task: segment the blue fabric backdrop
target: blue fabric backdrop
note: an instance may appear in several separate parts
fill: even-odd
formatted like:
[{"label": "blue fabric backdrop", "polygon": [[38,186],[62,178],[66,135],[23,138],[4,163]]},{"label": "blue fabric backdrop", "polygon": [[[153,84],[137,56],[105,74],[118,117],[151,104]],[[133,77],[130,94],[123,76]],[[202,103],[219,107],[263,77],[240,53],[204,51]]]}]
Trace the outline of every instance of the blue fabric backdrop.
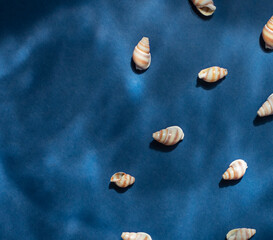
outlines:
[{"label": "blue fabric backdrop", "polygon": [[[119,240],[123,231],[143,231],[149,233],[154,240],[179,239],[191,240],[200,239],[208,240],[223,239],[229,230],[239,227],[257,228],[255,239],[273,239],[273,146],[273,118],[257,119],[256,112],[260,106],[273,91],[272,52],[265,51],[260,35],[264,25],[272,15],[273,0],[214,0],[217,9],[213,17],[206,19],[200,16],[189,0],[96,0],[50,0],[30,1],[1,0],[0,19],[0,240]],[[150,38],[152,61],[150,68],[142,74],[135,72],[131,60],[133,48],[144,35]],[[152,141],[152,132],[173,125],[180,125],[185,133],[185,140],[174,147],[165,147]],[[242,157],[248,164],[249,168],[241,181],[230,184],[221,181],[221,176],[231,162]],[[196,80],[200,69],[216,65],[229,69],[229,75],[217,84],[209,85]],[[136,182],[131,188],[121,191],[109,184],[110,176],[118,171],[123,171],[135,176]]]}]

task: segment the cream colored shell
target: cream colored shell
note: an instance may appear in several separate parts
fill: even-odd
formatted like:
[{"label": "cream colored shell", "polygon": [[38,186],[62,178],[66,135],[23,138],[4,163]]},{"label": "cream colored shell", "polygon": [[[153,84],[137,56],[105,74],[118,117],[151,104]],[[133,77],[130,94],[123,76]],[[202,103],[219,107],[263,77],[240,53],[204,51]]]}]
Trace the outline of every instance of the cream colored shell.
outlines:
[{"label": "cream colored shell", "polygon": [[168,146],[173,145],[182,140],[183,140],[184,136],[184,132],[183,131],[180,127],[176,126],[172,126],[165,129],[163,129],[154,133],[153,134],[153,138],[157,141],[163,144]]},{"label": "cream colored shell", "polygon": [[263,104],[258,111],[257,114],[261,117],[272,115],[273,115],[273,92]]},{"label": "cream colored shell", "polygon": [[150,66],[151,62],[151,58],[149,42],[149,38],[145,37],[144,36],[134,49],[133,54],[133,60],[136,66],[136,69],[141,70],[145,70]]},{"label": "cream colored shell", "polygon": [[136,233],[130,232],[132,233],[127,232],[123,232],[121,236],[122,239],[125,240],[152,240],[151,236],[149,234],[141,232]]},{"label": "cream colored shell", "polygon": [[209,16],[213,14],[216,9],[216,8],[213,1],[211,0],[192,0],[193,3],[199,11],[200,13],[206,16]]},{"label": "cream colored shell", "polygon": [[227,69],[215,66],[213,67],[207,68],[200,71],[198,75],[199,78],[202,79],[207,82],[215,82],[226,76],[228,73]]},{"label": "cream colored shell", "polygon": [[245,173],[247,168],[248,168],[247,164],[244,160],[240,159],[239,159],[232,162],[229,167],[226,171],[222,176],[224,180],[237,180],[241,178],[242,178]]},{"label": "cream colored shell", "polygon": [[228,232],[227,236],[226,234],[226,239],[229,240],[246,240],[250,239],[254,234],[255,236],[256,231],[255,229],[241,228],[237,228],[239,229],[234,229]]},{"label": "cream colored shell", "polygon": [[262,34],[263,38],[265,42],[265,48],[272,49],[273,49],[273,15],[268,22],[266,24],[263,29]]},{"label": "cream colored shell", "polygon": [[111,177],[110,181],[114,183],[119,187],[124,188],[128,187],[128,186],[133,184],[135,182],[135,178],[132,176],[123,172],[120,172],[116,173]]}]

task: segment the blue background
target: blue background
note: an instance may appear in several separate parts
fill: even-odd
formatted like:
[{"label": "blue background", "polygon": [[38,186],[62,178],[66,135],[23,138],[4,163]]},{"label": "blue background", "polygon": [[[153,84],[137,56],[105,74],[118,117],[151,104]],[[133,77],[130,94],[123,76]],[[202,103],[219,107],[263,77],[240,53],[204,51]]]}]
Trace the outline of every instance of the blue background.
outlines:
[{"label": "blue background", "polygon": [[[154,240],[179,239],[223,239],[229,230],[239,227],[249,227],[258,229],[254,239],[273,239],[273,176],[272,146],[273,124],[272,117],[261,119],[256,118],[256,111],[273,91],[272,70],[272,52],[265,51],[260,35],[264,25],[272,15],[273,0],[214,0],[217,9],[213,17],[203,19],[188,0],[98,0],[50,0],[30,1],[1,0],[0,19],[0,240],[100,240],[119,240],[123,231],[141,231],[149,233]],[[150,68],[142,74],[135,72],[131,59],[133,48],[144,35],[150,38],[152,61]],[[151,140],[153,132],[172,125],[180,125],[185,133],[184,141],[173,147],[164,147]],[[221,176],[232,161],[239,158],[245,159],[249,167],[243,180],[228,184],[221,181]],[[215,65],[227,68],[229,72],[228,76],[218,83],[210,85],[197,80],[199,70]],[[123,191],[109,184],[110,177],[120,170],[135,176],[136,182],[132,187]]]}]

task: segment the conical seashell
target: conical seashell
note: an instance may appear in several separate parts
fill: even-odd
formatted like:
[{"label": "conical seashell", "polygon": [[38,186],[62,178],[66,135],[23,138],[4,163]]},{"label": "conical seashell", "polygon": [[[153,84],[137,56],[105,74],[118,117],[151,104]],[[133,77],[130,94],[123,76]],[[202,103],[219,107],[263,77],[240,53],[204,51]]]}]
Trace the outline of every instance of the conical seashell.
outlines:
[{"label": "conical seashell", "polygon": [[272,115],[273,115],[273,94],[271,94],[268,98],[263,104],[258,111],[257,114],[261,117]]},{"label": "conical seashell", "polygon": [[200,71],[198,75],[199,78],[202,79],[207,82],[215,82],[226,76],[228,73],[227,69],[222,68],[215,66],[213,67],[207,68]]},{"label": "conical seashell", "polygon": [[224,180],[237,180],[241,178],[242,178],[245,173],[247,168],[248,168],[247,163],[243,160],[239,159],[232,162],[229,167],[226,171],[222,176]]},{"label": "conical seashell", "polygon": [[149,67],[151,62],[151,58],[149,42],[149,38],[145,37],[143,37],[139,43],[138,43],[133,52],[133,60],[136,66],[136,69],[141,70],[145,70]]},{"label": "conical seashell", "polygon": [[152,240],[151,236],[149,234],[141,232],[135,233],[123,232],[121,236],[122,239],[125,240]]},{"label": "conical seashell", "polygon": [[241,228],[237,228],[239,229],[234,229],[228,232],[227,236],[226,234],[226,239],[229,240],[247,240],[251,238],[256,232],[256,230],[255,229]]},{"label": "conical seashell", "polygon": [[265,42],[265,48],[272,49],[273,49],[273,15],[264,27],[262,33],[263,38]]},{"label": "conical seashell", "polygon": [[154,133],[153,134],[153,138],[157,141],[165,145],[169,145],[167,146],[173,145],[180,141],[181,139],[182,141],[184,137],[184,133],[183,131],[180,127],[176,126],[172,126],[165,129],[163,129]]},{"label": "conical seashell", "polygon": [[111,177],[110,181],[115,183],[118,187],[124,188],[128,187],[128,186],[133,184],[135,182],[135,178],[132,176],[123,172],[120,172],[116,173]]},{"label": "conical seashell", "polygon": [[193,3],[199,11],[200,13],[206,16],[209,16],[213,14],[216,9],[216,8],[213,1],[211,0],[192,0]]}]

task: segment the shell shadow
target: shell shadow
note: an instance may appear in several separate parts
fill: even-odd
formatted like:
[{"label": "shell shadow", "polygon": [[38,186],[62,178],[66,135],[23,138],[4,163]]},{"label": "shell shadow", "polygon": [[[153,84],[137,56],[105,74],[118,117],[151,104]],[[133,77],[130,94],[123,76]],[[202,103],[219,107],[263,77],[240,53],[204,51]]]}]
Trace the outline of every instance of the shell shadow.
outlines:
[{"label": "shell shadow", "polygon": [[174,145],[170,146],[167,146],[160,143],[155,140],[154,140],[150,142],[149,147],[151,149],[162,152],[170,152],[176,148],[178,146],[179,142]]},{"label": "shell shadow", "polygon": [[219,185],[219,188],[223,188],[236,185],[242,180],[242,178],[238,180],[227,180],[221,179],[218,185]]},{"label": "shell shadow", "polygon": [[188,0],[190,7],[191,5],[192,12],[194,12],[197,16],[203,20],[207,21],[211,19],[213,17],[213,13],[211,16],[205,16],[200,13],[192,2],[191,0]]},{"label": "shell shadow", "polygon": [[268,123],[266,122],[271,122],[273,119],[273,115],[265,117],[260,117],[257,115],[253,121],[253,125],[255,126],[259,126]]},{"label": "shell shadow", "polygon": [[131,68],[133,72],[137,74],[141,74],[147,71],[148,69],[148,68],[144,70],[137,70],[134,62],[132,56],[131,58]]},{"label": "shell shadow", "polygon": [[226,77],[223,78],[217,81],[218,82],[209,83],[205,81],[204,81],[198,77],[197,76],[196,84],[196,88],[201,87],[206,90],[210,90],[213,89],[225,79]]},{"label": "shell shadow", "polygon": [[122,194],[123,193],[124,193],[134,185],[134,184],[131,185],[125,188],[121,188],[116,185],[115,183],[111,182],[109,184],[109,188],[108,186],[109,189],[113,189],[117,192]]},{"label": "shell shadow", "polygon": [[273,52],[273,49],[269,49],[265,48],[265,44],[264,40],[262,36],[262,34],[261,32],[259,39],[260,48],[264,51],[262,52],[269,53]]}]

